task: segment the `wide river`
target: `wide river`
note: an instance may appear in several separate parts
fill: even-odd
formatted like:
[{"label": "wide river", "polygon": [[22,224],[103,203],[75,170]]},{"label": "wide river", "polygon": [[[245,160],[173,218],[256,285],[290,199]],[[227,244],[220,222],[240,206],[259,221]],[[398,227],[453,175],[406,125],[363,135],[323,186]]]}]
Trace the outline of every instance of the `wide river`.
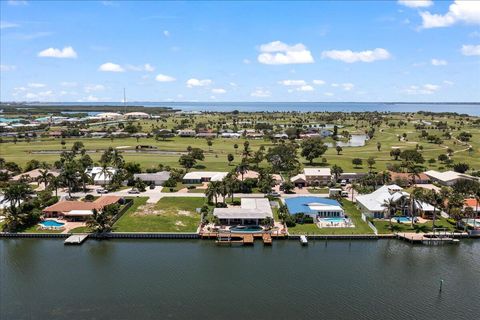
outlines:
[{"label": "wide river", "polygon": [[[259,241],[252,247],[217,247],[212,241],[190,240],[121,240],[99,241],[89,240],[80,246],[64,246],[63,241],[52,239],[13,239],[0,241],[0,319],[275,319],[478,319],[480,312],[480,241],[462,240],[461,244],[433,247],[412,245],[395,240],[361,241],[311,241],[308,247],[301,247],[297,241],[275,241],[272,247],[264,247]],[[443,278],[443,291],[438,291]]]}]

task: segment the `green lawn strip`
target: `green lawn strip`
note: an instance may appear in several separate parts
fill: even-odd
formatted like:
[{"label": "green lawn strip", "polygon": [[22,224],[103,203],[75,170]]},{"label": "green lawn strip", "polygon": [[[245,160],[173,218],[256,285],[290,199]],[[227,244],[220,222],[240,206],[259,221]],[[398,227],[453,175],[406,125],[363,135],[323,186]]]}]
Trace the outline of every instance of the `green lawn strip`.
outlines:
[{"label": "green lawn strip", "polygon": [[200,214],[196,212],[196,208],[202,207],[205,202],[205,198],[201,197],[164,197],[156,204],[150,207],[151,211],[157,211],[156,213],[150,214],[140,212],[144,207],[139,207],[146,204],[146,198],[139,198],[134,204],[117,222],[114,226],[116,232],[195,232],[200,222]]},{"label": "green lawn strip", "polygon": [[368,224],[361,219],[361,213],[358,209],[352,202],[342,198],[341,202],[346,214],[352,221],[355,226],[354,228],[319,228],[314,224],[298,224],[294,227],[289,227],[288,229],[290,234],[308,234],[331,235],[366,234],[373,234],[373,232],[368,225]]},{"label": "green lawn strip", "polygon": [[309,193],[316,194],[329,194],[329,188],[325,187],[326,188],[308,188]]},{"label": "green lawn strip", "polygon": [[27,228],[20,232],[23,233],[60,233],[64,230],[63,229],[55,230],[39,229],[39,225],[37,224],[34,225]]},{"label": "green lawn strip", "polygon": [[[390,230],[390,224],[388,221],[380,220],[374,220],[372,222],[377,229],[379,234],[391,234],[395,232],[403,232],[408,233],[415,232],[413,233],[422,232],[432,232],[432,221],[422,224],[416,223],[412,229],[411,223],[400,223],[392,222],[393,230]],[[454,231],[456,227],[451,224],[444,218],[437,218],[435,224],[436,228],[446,228],[448,232]]]}]

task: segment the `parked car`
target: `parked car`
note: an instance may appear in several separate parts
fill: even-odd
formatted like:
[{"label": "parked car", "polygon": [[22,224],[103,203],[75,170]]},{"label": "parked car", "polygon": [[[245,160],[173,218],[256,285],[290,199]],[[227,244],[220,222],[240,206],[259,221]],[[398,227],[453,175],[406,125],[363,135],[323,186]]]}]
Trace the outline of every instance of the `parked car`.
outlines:
[{"label": "parked car", "polygon": [[127,192],[129,193],[127,194],[139,194],[140,192],[138,189],[134,188],[133,188]]},{"label": "parked car", "polygon": [[107,194],[109,191],[103,188],[100,188],[95,191],[99,194]]},{"label": "parked car", "polygon": [[153,184],[152,184],[148,187],[151,189],[155,189],[155,185]]},{"label": "parked car", "polygon": [[342,186],[346,186],[347,184],[346,180],[341,180],[341,181],[340,185]]}]

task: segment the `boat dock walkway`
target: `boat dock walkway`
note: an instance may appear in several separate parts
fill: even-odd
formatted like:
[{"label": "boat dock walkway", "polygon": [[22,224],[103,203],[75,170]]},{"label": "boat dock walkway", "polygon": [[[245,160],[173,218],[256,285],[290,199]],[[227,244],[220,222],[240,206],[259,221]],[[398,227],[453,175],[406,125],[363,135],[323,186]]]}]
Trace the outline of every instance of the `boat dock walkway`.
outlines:
[{"label": "boat dock walkway", "polygon": [[65,245],[79,245],[83,243],[88,237],[90,235],[86,234],[74,234],[67,238],[64,242]]},{"label": "boat dock walkway", "polygon": [[459,243],[459,238],[468,237],[468,233],[448,233],[444,234],[432,233],[397,233],[396,235],[398,239],[408,241],[412,243],[430,245],[454,244]]},{"label": "boat dock walkway", "polygon": [[249,245],[253,245],[255,239],[261,239],[264,245],[272,245],[273,239],[272,234],[268,233],[240,233],[218,232],[213,232],[211,233],[204,233],[200,236],[203,238],[216,238],[216,243],[220,245],[225,244],[229,245],[234,244]]}]

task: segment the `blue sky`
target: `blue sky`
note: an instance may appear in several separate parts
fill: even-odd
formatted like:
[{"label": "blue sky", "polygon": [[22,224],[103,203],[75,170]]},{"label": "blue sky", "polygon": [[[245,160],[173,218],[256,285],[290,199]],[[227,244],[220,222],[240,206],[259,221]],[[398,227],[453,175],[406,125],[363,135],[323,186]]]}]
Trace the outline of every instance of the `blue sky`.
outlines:
[{"label": "blue sky", "polygon": [[404,1],[286,2],[199,2],[53,1],[1,1],[0,8],[0,79],[1,101],[122,101],[124,86],[130,101],[471,101],[480,102],[480,1]]}]

